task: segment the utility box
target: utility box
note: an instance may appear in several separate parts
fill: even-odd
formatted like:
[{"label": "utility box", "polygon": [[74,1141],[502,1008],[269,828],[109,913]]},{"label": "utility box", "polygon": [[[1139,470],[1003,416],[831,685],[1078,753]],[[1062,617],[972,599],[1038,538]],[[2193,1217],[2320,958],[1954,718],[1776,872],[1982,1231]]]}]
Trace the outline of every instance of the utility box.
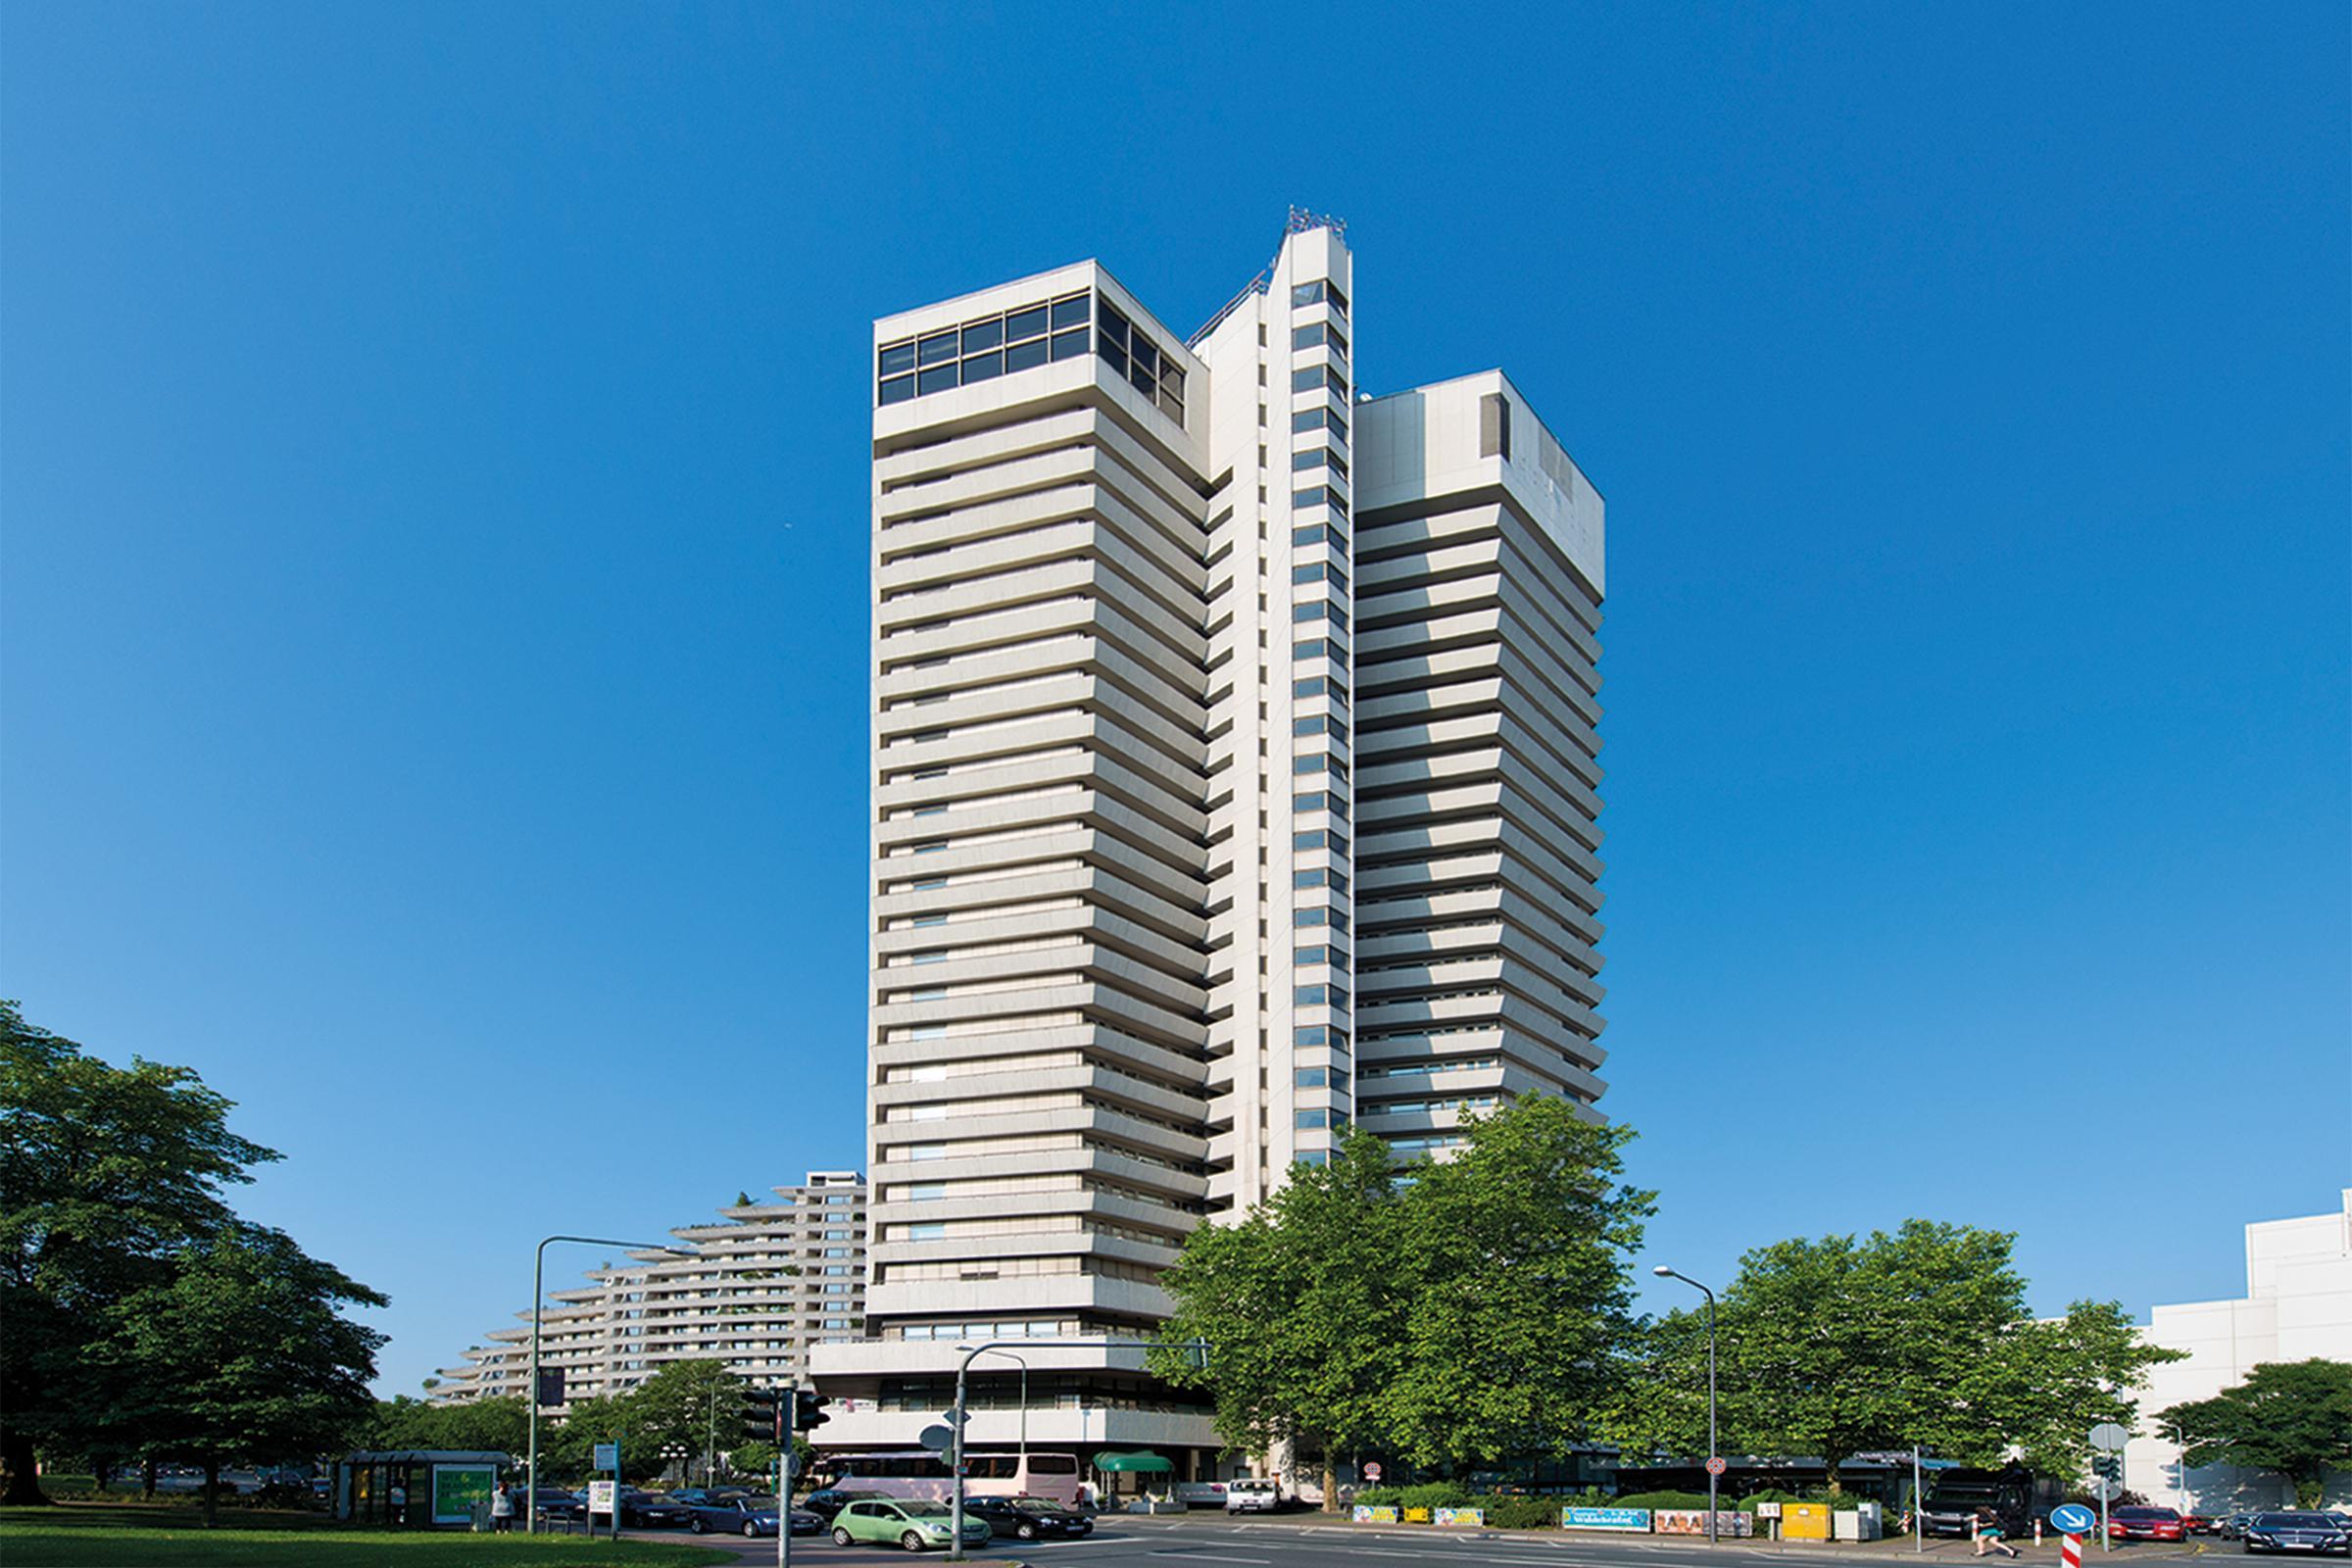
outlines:
[{"label": "utility box", "polygon": [[1835,1536],[1839,1541],[1869,1542],[1883,1539],[1884,1531],[1881,1505],[1874,1500],[1863,1500],[1855,1509],[1836,1511],[1835,1516]]},{"label": "utility box", "polygon": [[1781,1539],[1791,1541],[1829,1541],[1832,1537],[1832,1510],[1828,1505],[1812,1503],[1783,1503],[1782,1512]]}]

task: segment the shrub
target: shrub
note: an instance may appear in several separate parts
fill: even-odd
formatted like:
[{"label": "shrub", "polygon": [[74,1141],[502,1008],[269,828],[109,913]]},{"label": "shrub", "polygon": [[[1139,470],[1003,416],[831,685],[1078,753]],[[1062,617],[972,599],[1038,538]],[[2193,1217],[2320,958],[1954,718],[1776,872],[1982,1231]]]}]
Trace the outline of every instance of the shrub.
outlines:
[{"label": "shrub", "polygon": [[[1702,1493],[1661,1491],[1619,1496],[1608,1505],[1625,1508],[1660,1510],[1706,1510],[1708,1497]],[[1723,1497],[1718,1502],[1719,1511],[1738,1511],[1745,1507],[1745,1500]]]},{"label": "shrub", "polygon": [[1551,1528],[1557,1526],[1562,1499],[1550,1497],[1489,1494],[1472,1498],[1469,1505],[1485,1509],[1485,1524],[1497,1528],[1515,1529]]}]

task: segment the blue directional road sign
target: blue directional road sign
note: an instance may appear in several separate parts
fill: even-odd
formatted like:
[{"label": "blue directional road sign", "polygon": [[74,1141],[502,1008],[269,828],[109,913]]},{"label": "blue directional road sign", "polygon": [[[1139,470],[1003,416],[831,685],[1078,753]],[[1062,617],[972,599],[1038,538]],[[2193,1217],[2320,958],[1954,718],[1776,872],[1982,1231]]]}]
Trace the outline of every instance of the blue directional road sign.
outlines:
[{"label": "blue directional road sign", "polygon": [[2095,1529],[2096,1516],[2091,1509],[2082,1504],[2066,1503],[2055,1507],[2049,1515],[2050,1523],[2059,1533],[2069,1535],[2087,1535]]},{"label": "blue directional road sign", "polygon": [[618,1451],[619,1446],[615,1443],[601,1443],[593,1445],[592,1457],[592,1469],[617,1471],[619,1467]]}]

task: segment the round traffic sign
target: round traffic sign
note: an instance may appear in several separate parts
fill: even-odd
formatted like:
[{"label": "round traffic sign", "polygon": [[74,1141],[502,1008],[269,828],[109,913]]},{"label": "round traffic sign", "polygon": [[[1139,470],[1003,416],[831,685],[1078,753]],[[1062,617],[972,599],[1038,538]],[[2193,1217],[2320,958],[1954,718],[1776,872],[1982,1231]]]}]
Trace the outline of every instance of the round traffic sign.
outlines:
[{"label": "round traffic sign", "polygon": [[1368,1461],[1362,1466],[1364,1476],[1367,1481],[1375,1484],[1379,1482],[1384,1472],[1382,1464],[1377,1461]]},{"label": "round traffic sign", "polygon": [[1727,1462],[1722,1456],[1710,1456],[1705,1462],[1704,1469],[1710,1476],[1721,1476],[1727,1472],[1728,1468]]},{"label": "round traffic sign", "polygon": [[2094,1476],[2082,1483],[2083,1489],[2094,1496],[2110,1501],[2120,1496],[2125,1489],[2122,1482],[2117,1479]]},{"label": "round traffic sign", "polygon": [[2067,1503],[2054,1507],[2049,1516],[2050,1525],[2061,1534],[2074,1535],[2086,1535],[2096,1527],[2096,1516],[2090,1508],[2081,1504]]},{"label": "round traffic sign", "polygon": [[2102,1422],[2091,1428],[2088,1434],[2088,1442],[2093,1448],[2106,1451],[2119,1451],[2125,1447],[2129,1435],[2125,1427],[2113,1422]]}]

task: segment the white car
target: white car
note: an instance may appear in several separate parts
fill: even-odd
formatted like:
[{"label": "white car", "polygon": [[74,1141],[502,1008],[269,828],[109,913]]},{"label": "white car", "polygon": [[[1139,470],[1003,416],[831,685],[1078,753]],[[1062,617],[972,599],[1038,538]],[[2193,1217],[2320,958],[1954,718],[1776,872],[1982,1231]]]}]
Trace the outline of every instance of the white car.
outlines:
[{"label": "white car", "polygon": [[1278,1509],[1280,1502],[1280,1490],[1277,1482],[1270,1479],[1243,1478],[1226,1482],[1225,1508],[1229,1514],[1245,1512],[1272,1512]]}]

